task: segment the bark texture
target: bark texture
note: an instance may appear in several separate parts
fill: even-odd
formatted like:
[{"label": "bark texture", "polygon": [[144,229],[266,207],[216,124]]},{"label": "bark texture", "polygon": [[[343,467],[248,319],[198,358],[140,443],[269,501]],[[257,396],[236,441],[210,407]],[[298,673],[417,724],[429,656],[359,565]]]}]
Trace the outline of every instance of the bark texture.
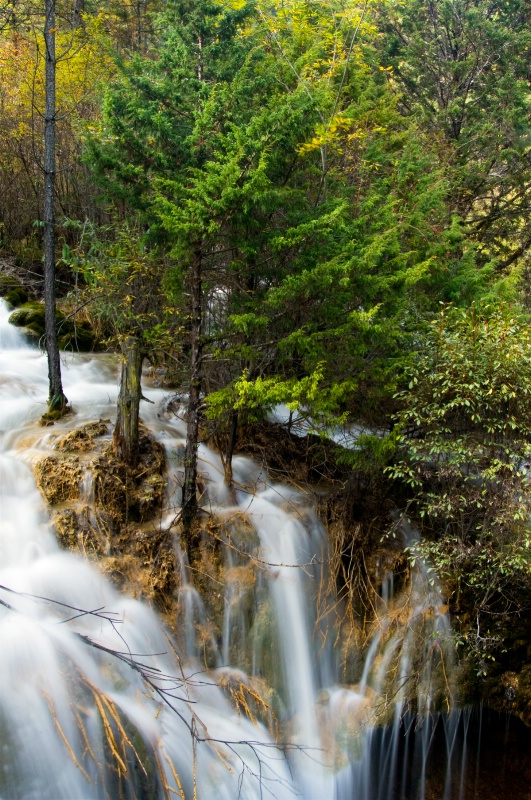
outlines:
[{"label": "bark texture", "polygon": [[190,267],[189,278],[190,326],[190,383],[187,413],[187,434],[184,465],[185,469],[182,496],[182,521],[185,534],[189,535],[198,510],[197,491],[197,456],[202,380],[202,280],[201,248],[197,247],[194,251]]},{"label": "bark texture", "polygon": [[120,459],[133,468],[137,466],[139,454],[139,405],[142,398],[141,383],[141,375],[144,356],[139,338],[130,335],[122,344],[123,362],[119,394],[117,406],[117,418],[113,436],[114,449]]},{"label": "bark texture", "polygon": [[72,13],[72,26],[74,29],[79,27],[83,25],[83,21],[82,16],[85,10],[85,0],[74,0],[73,4]]},{"label": "bark texture", "polygon": [[238,430],[238,411],[233,408],[230,413],[229,424],[229,431],[226,451],[225,452],[222,458],[224,469],[224,477],[226,485],[232,489],[233,487],[233,478],[232,461],[237,440]]},{"label": "bark texture", "polygon": [[55,89],[56,81],[55,26],[55,0],[45,0],[45,115],[44,138],[44,289],[45,311],[45,334],[48,363],[49,387],[49,408],[51,412],[62,411],[67,407],[67,400],[63,392],[56,320],[55,269],[55,139],[56,113]]}]

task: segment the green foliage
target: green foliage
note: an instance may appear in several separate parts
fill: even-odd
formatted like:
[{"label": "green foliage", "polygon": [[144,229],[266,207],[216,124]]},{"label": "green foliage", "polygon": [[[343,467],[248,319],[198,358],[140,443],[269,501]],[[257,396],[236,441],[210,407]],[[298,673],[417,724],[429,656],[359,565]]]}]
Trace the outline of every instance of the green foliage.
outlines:
[{"label": "green foliage", "polygon": [[200,254],[203,298],[202,349],[211,414],[221,414],[234,404],[250,411],[284,402],[317,417],[362,417],[372,422],[390,410],[398,371],[415,337],[420,318],[436,310],[438,299],[465,304],[482,292],[490,274],[476,269],[474,250],[467,245],[461,219],[448,202],[450,184],[438,146],[414,120],[403,120],[386,71],[380,68],[374,44],[376,32],[371,4],[363,10],[352,4],[282,3],[257,7],[246,3],[203,3],[181,0],[169,3],[158,20],[159,40],[150,55],[121,64],[119,77],[108,91],[102,128],[88,138],[89,153],[107,195],[135,210],[147,230],[147,240],[171,253],[158,289],[187,326],[187,278],[194,255]]},{"label": "green foliage", "polygon": [[426,557],[453,589],[453,601],[457,612],[464,594],[477,624],[476,638],[481,636],[487,612],[501,612],[513,607],[518,590],[531,584],[531,551],[529,466],[531,459],[531,335],[527,324],[502,307],[467,311],[444,308],[432,325],[424,348],[407,372],[408,388],[396,395],[402,409],[397,419],[398,451],[396,462],[387,470],[390,476],[414,492],[406,513],[422,528],[425,538],[413,547],[412,555]]},{"label": "green foliage", "polygon": [[390,80],[401,92],[401,109],[405,115],[414,117],[434,142],[438,141],[442,159],[446,160],[453,207],[466,222],[469,236],[477,242],[483,263],[494,262],[498,268],[507,267],[519,259],[529,246],[530,152],[530,119],[531,95],[528,70],[531,54],[531,12],[528,0],[511,0],[501,3],[484,0],[408,0],[391,5],[383,3],[380,18],[383,33],[381,59],[390,72]]},{"label": "green foliage", "polygon": [[[347,83],[350,94],[341,126],[327,145],[327,192],[320,204],[321,215],[304,222],[299,203],[293,225],[274,236],[270,242],[271,259],[279,265],[272,281],[264,282],[248,301],[246,313],[229,317],[229,323],[241,331],[245,325],[247,352],[253,352],[251,360],[261,365],[260,382],[266,374],[270,386],[277,382],[280,394],[289,392],[289,381],[312,375],[320,364],[320,389],[309,402],[312,415],[349,413],[379,423],[392,395],[398,370],[418,328],[420,315],[436,310],[439,298],[465,303],[482,292],[488,276],[477,273],[473,251],[466,247],[460,221],[447,206],[448,182],[428,139],[414,127],[403,122],[385,80],[368,77],[363,69],[354,70]],[[272,334],[267,339],[274,361],[264,364],[264,327]],[[317,150],[313,145],[298,150],[308,162]],[[311,186],[319,176],[302,172]],[[296,393],[283,397],[283,402],[297,402]]]},{"label": "green foliage", "polygon": [[170,348],[182,322],[177,313],[170,294],[161,292],[161,285],[168,266],[167,259],[153,247],[146,246],[145,233],[132,223],[98,228],[85,222],[82,226],[68,220],[68,226],[79,229],[79,240],[76,246],[64,245],[62,261],[76,273],[80,288],[71,294],[71,301],[87,310],[105,344],[115,346],[125,337],[131,334],[138,335],[150,352]]}]

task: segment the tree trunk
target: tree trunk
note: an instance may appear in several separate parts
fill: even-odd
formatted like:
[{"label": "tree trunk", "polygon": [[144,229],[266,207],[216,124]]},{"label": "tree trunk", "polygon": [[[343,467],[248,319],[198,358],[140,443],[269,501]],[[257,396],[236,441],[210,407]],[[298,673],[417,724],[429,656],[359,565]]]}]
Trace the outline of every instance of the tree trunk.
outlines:
[{"label": "tree trunk", "polygon": [[83,22],[82,15],[85,9],[85,0],[74,0],[73,4],[72,17],[72,28],[75,29],[79,27],[83,26]]},{"label": "tree trunk", "polygon": [[187,412],[187,433],[184,465],[185,469],[182,496],[182,509],[181,516],[185,534],[190,534],[193,521],[197,514],[198,507],[197,496],[197,455],[200,412],[200,397],[202,385],[202,276],[201,253],[200,247],[196,247],[193,254],[189,278],[190,330],[190,385]]},{"label": "tree trunk", "polygon": [[113,443],[115,451],[121,460],[133,468],[137,466],[139,451],[139,405],[142,397],[141,384],[141,375],[144,356],[139,339],[135,336],[129,336],[122,345],[123,361],[119,394],[117,406],[117,418],[113,436]]},{"label": "tree trunk", "polygon": [[44,289],[45,311],[45,334],[48,363],[49,385],[49,411],[62,412],[68,404],[62,387],[60,357],[58,343],[56,316],[55,277],[55,126],[56,122],[55,91],[56,58],[55,53],[55,0],[45,0],[45,115],[44,138]]},{"label": "tree trunk", "polygon": [[223,458],[224,474],[225,483],[231,490],[233,487],[233,480],[232,461],[236,445],[238,430],[238,412],[236,409],[232,408],[230,412],[229,423],[229,427],[227,447]]}]

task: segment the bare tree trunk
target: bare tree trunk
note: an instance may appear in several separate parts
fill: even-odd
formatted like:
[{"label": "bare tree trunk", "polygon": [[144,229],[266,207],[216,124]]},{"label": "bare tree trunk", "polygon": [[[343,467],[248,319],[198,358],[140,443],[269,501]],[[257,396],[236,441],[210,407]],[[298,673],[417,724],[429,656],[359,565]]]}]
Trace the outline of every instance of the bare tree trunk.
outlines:
[{"label": "bare tree trunk", "polygon": [[72,28],[75,29],[79,27],[83,26],[83,22],[82,15],[85,9],[85,0],[74,0],[73,4],[72,15]]},{"label": "bare tree trunk", "polygon": [[56,319],[55,274],[55,131],[56,119],[55,96],[56,57],[55,52],[55,0],[45,0],[45,116],[44,139],[44,288],[45,310],[45,333],[48,362],[49,386],[49,411],[62,412],[67,406],[67,399],[64,394],[62,386]]},{"label": "bare tree trunk", "polygon": [[133,468],[137,466],[139,451],[139,405],[142,398],[141,381],[142,364],[144,357],[139,339],[135,336],[129,336],[122,345],[122,350],[124,359],[122,369],[119,395],[117,406],[117,418],[113,436],[113,446],[120,459]]},{"label": "bare tree trunk", "polygon": [[201,248],[197,246],[194,251],[189,275],[190,307],[190,385],[187,412],[187,433],[184,464],[185,468],[182,496],[182,520],[185,534],[189,534],[198,509],[197,494],[197,454],[200,416],[200,399],[202,384],[202,281]]}]

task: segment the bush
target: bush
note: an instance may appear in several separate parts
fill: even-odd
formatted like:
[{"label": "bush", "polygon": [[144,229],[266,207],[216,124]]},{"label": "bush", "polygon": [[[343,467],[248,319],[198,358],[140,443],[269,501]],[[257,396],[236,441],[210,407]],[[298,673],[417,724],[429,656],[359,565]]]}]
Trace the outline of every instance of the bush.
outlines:
[{"label": "bush", "polygon": [[464,638],[483,659],[500,640],[501,621],[507,612],[518,610],[519,599],[531,586],[531,537],[530,528],[531,490],[528,467],[531,462],[531,338],[527,325],[500,309],[461,311],[445,308],[432,326],[423,349],[408,371],[408,388],[396,395],[402,409],[397,418],[397,456],[388,473],[413,491],[406,512],[422,531],[424,539],[411,548],[411,558],[427,557],[448,587],[454,612],[462,613]]}]

